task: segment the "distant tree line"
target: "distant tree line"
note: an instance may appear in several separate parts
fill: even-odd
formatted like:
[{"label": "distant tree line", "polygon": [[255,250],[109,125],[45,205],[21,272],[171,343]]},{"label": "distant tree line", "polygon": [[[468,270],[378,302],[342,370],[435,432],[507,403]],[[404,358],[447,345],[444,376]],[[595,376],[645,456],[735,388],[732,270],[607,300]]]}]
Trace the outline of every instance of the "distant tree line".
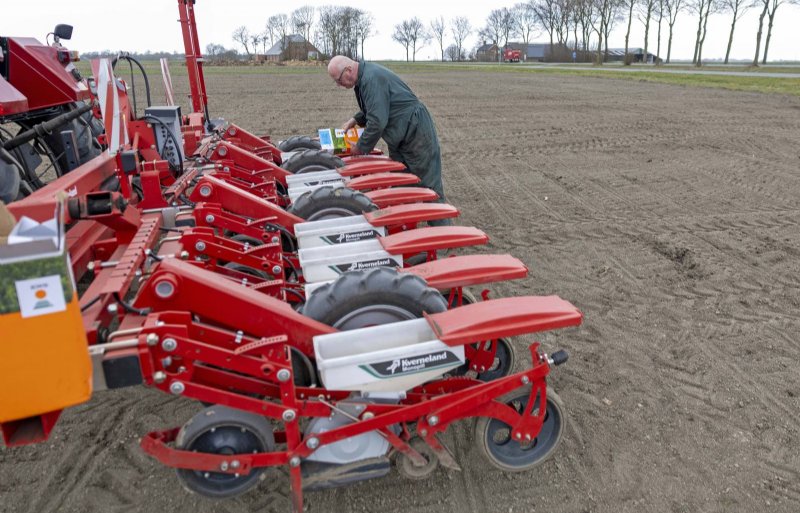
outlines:
[{"label": "distant tree line", "polygon": [[[667,63],[671,60],[674,27],[677,19],[691,17],[697,26],[692,62],[699,66],[703,61],[703,51],[708,35],[708,18],[713,15],[725,15],[731,22],[727,35],[728,42],[724,62],[728,64],[737,24],[749,12],[757,13],[756,49],[752,64],[766,63],[778,8],[784,4],[800,4],[800,0],[530,0],[490,11],[482,27],[473,27],[465,16],[457,16],[448,20],[441,15],[427,22],[417,16],[398,22],[390,36],[405,49],[406,61],[415,61],[420,50],[433,42],[440,60],[462,61],[475,58],[476,49],[486,41],[504,49],[513,40],[528,46],[534,37],[545,35],[549,40],[550,48],[567,48],[598,63],[608,61],[610,35],[616,27],[624,30],[624,51],[627,64],[632,61],[632,48],[641,49],[645,57],[654,50],[659,59],[664,49]],[[283,53],[292,33],[301,35],[308,46],[312,44],[322,53],[321,58],[338,54],[346,55],[352,58],[363,58],[366,40],[375,35],[373,14],[362,10],[346,6],[303,6],[287,14],[277,14],[269,17],[261,30],[254,31],[240,25],[231,36],[248,58],[264,53],[278,43]],[[207,56],[212,60],[218,58],[237,58],[237,52],[214,44],[207,47]],[[641,24],[645,34],[640,46],[630,39],[633,24]],[[469,49],[466,41],[474,35],[478,43]],[[502,60],[502,52],[498,51],[496,59]],[[650,45],[655,40],[655,49]]]}]

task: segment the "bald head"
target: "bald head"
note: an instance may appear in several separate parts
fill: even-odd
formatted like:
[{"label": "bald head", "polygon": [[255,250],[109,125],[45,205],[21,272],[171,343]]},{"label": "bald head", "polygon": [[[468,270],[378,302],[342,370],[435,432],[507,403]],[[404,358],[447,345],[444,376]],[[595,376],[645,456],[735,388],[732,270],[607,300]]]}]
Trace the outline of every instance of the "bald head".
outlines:
[{"label": "bald head", "polygon": [[329,75],[338,85],[349,89],[354,87],[357,79],[359,63],[345,56],[338,55],[331,58],[327,68]]}]

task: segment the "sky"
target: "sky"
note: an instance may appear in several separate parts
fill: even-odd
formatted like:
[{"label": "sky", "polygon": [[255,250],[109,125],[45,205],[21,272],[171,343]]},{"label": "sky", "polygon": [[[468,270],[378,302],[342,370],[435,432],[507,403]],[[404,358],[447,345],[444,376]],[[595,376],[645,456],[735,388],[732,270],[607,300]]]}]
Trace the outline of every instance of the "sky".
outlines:
[{"label": "sky", "polygon": [[[178,19],[177,0],[136,0],[132,2],[103,2],[84,0],[5,0],[0,8],[0,36],[32,36],[44,42],[46,34],[59,22],[74,25],[73,39],[64,45],[71,49],[86,52],[103,50],[140,52],[147,51],[184,51]],[[370,12],[374,17],[377,34],[366,41],[364,56],[371,60],[405,60],[405,48],[391,39],[394,24],[417,15],[427,24],[434,18],[442,15],[447,22],[456,16],[466,16],[475,28],[482,27],[491,9],[513,6],[514,2],[404,0],[390,3],[371,0],[351,0],[339,3],[332,0],[284,2],[244,0],[197,0],[195,7],[199,38],[203,51],[208,43],[220,44],[228,48],[237,47],[230,36],[237,27],[243,25],[252,31],[263,31],[268,17],[275,14],[290,14],[291,10],[304,5],[347,5]],[[782,5],[777,12],[768,56],[770,61],[785,60],[800,61],[800,5]],[[758,20],[758,9],[751,9],[737,24],[731,59],[753,60]],[[730,14],[719,14],[710,16],[703,54],[705,59],[724,58],[730,27]],[[697,26],[697,18],[688,11],[678,16],[673,38],[672,59],[692,59]],[[644,47],[644,30],[642,22],[634,20],[631,32],[630,47]],[[434,42],[421,49],[416,56],[418,60],[439,59],[438,45]],[[621,24],[611,33],[610,47],[624,47],[625,25]],[[649,50],[654,54],[657,43],[655,28],[651,27]],[[666,57],[667,28],[665,23],[662,30],[662,57]],[[541,33],[534,41],[549,42],[548,33]],[[469,48],[480,42],[474,34],[467,41]]]}]

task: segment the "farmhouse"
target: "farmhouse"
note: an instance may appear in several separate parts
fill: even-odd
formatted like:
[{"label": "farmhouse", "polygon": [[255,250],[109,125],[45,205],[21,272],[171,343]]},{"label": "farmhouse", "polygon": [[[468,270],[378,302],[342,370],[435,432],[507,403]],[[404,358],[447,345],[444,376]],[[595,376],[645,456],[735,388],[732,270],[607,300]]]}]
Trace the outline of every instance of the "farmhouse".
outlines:
[{"label": "farmhouse", "polygon": [[302,35],[292,34],[275,43],[266,53],[264,57],[266,61],[280,62],[286,60],[315,60],[319,58],[320,52],[316,47],[305,39]]}]

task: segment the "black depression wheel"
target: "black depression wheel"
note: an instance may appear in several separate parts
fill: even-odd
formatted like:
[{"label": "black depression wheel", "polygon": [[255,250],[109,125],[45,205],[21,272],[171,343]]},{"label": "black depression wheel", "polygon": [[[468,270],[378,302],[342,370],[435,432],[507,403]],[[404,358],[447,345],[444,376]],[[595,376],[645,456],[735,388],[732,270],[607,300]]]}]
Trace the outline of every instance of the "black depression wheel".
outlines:
[{"label": "black depression wheel", "polygon": [[302,314],[341,330],[349,330],[418,318],[422,317],[423,312],[432,313],[444,312],[447,308],[447,303],[439,292],[431,288],[420,278],[413,275],[400,273],[393,269],[385,268],[377,268],[364,271],[356,271],[346,272],[335,281],[318,289],[304,305]]},{"label": "black depression wheel", "polygon": [[[516,363],[516,351],[510,341],[502,338],[497,339],[497,345],[494,358],[492,364],[487,368],[478,372],[475,377],[481,381],[488,382],[509,375],[513,370]],[[478,302],[477,298],[467,289],[462,289],[462,306],[468,305]],[[468,362],[463,365],[449,372],[452,375],[465,375],[471,370]],[[453,295],[448,295],[449,308],[457,308],[457,298]],[[471,345],[477,349],[480,345],[485,349],[489,349],[490,340]]]},{"label": "black depression wheel", "polygon": [[280,166],[288,171],[297,174],[329,170],[334,170],[345,165],[342,159],[324,150],[307,150],[294,154]]},{"label": "black depression wheel", "polygon": [[[539,435],[532,440],[517,441],[510,436],[512,428],[503,422],[496,419],[485,417],[478,418],[475,427],[475,441],[479,449],[491,464],[502,470],[510,472],[519,472],[529,470],[545,462],[557,448],[562,438],[565,423],[562,400],[553,392],[548,390],[545,416]],[[527,386],[500,397],[499,401],[509,405],[521,414],[525,411],[531,388]],[[539,407],[539,400],[537,397],[532,414],[537,416]]]},{"label": "black depression wheel", "polygon": [[[264,417],[222,406],[215,405],[202,410],[181,428],[176,440],[176,447],[180,449],[195,452],[230,455],[269,452],[274,449],[274,437],[271,425]],[[223,498],[240,495],[250,489],[257,483],[264,468],[256,468],[246,475],[240,475],[184,469],[177,469],[178,478],[187,489],[200,495],[211,498]],[[232,457],[231,462],[236,458]]]},{"label": "black depression wheel", "polygon": [[345,187],[323,186],[302,195],[288,208],[289,212],[308,221],[313,221],[358,215],[375,210],[379,208],[364,194]]},{"label": "black depression wheel", "polygon": [[288,152],[306,149],[321,149],[319,141],[315,140],[308,136],[300,135],[302,136],[292,136],[283,141],[278,144],[278,148],[283,152]]}]

